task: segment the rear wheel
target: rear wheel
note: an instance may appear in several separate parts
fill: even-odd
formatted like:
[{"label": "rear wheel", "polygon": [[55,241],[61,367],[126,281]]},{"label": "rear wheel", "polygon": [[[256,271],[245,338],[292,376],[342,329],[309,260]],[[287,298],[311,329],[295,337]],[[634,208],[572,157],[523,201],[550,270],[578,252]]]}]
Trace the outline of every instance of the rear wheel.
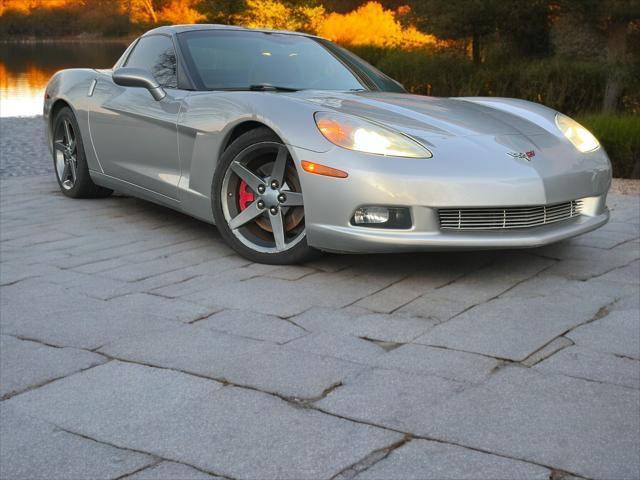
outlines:
[{"label": "rear wheel", "polygon": [[63,107],[56,115],[53,121],[53,156],[54,168],[60,189],[66,196],[73,198],[95,198],[106,197],[112,194],[112,190],[96,185],[90,177],[79,127],[72,111],[69,107]]},{"label": "rear wheel", "polygon": [[217,166],[212,189],[213,208],[215,221],[223,237],[238,253],[256,262],[274,264],[287,264],[298,263],[310,258],[315,251],[307,245],[306,238],[303,194],[297,171],[286,145],[268,128],[258,128],[242,135],[232,143],[222,156]]}]

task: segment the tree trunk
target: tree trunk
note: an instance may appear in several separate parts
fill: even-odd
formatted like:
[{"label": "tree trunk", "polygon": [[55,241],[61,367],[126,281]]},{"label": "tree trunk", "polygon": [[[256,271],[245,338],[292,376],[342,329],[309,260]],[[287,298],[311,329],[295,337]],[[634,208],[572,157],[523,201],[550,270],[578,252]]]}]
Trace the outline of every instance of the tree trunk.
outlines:
[{"label": "tree trunk", "polygon": [[157,24],[157,15],[155,11],[154,4],[153,6],[152,0],[145,0],[144,2],[144,6],[147,11],[148,15],[151,17],[153,24]]},{"label": "tree trunk", "polygon": [[472,56],[474,64],[478,65],[481,64],[481,54],[480,50],[481,46],[481,36],[474,30],[472,38]]},{"label": "tree trunk", "polygon": [[608,76],[604,94],[603,107],[603,112],[612,112],[617,109],[620,97],[622,93],[622,65],[626,52],[626,40],[627,36],[628,22],[624,21],[618,21],[611,24],[608,30],[607,51]]}]

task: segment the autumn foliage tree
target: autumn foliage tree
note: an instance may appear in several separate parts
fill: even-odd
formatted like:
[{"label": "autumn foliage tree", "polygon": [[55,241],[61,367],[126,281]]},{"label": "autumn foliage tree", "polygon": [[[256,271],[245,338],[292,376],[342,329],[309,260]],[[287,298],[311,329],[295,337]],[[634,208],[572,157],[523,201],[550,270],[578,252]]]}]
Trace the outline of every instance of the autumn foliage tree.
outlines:
[{"label": "autumn foliage tree", "polygon": [[152,24],[165,23],[197,23],[206,17],[196,9],[200,0],[120,0],[119,9],[129,15],[132,23]]},{"label": "autumn foliage tree", "polygon": [[320,5],[314,5],[304,2],[298,4],[294,3],[286,3],[276,0],[246,0],[245,7],[242,12],[234,15],[232,19],[234,23],[252,28],[262,28],[304,31],[313,33],[317,30],[325,15],[325,9]]},{"label": "autumn foliage tree", "polygon": [[55,8],[64,7],[79,3],[79,1],[61,0],[0,0],[0,15],[4,14],[5,11],[10,11],[10,10],[23,13],[28,13],[37,8]]},{"label": "autumn foliage tree", "polygon": [[410,10],[406,7],[400,7],[396,10],[384,9],[380,3],[371,1],[354,10],[344,14],[332,12],[318,24],[317,34],[332,41],[348,45],[369,45],[385,47],[392,47],[411,48],[420,47],[428,44],[433,45],[437,43],[436,37],[422,33],[413,26],[409,25],[402,25],[400,18]]}]

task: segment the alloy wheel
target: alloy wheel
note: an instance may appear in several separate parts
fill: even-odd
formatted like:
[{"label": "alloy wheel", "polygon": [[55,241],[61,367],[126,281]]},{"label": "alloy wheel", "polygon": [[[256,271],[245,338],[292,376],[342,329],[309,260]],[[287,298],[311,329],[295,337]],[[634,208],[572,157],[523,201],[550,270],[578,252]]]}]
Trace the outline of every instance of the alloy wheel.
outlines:
[{"label": "alloy wheel", "polygon": [[303,197],[297,172],[286,146],[277,142],[259,142],[245,149],[236,156],[227,169],[223,180],[221,192],[221,203],[224,216],[231,231],[244,245],[257,252],[270,253],[278,253],[286,251],[298,244],[305,237]]},{"label": "alloy wheel", "polygon": [[54,137],[55,163],[56,173],[61,184],[64,189],[69,190],[73,188],[76,182],[78,165],[77,162],[77,148],[76,135],[74,131],[73,126],[68,118],[62,118],[61,122],[58,123]]}]

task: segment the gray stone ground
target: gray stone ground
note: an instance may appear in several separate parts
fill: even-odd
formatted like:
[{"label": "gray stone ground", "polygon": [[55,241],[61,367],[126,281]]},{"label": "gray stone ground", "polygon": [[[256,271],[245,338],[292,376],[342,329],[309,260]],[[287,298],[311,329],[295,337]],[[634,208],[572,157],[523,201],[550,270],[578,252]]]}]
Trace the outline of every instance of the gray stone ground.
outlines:
[{"label": "gray stone ground", "polygon": [[367,256],[327,256],[301,267],[278,267],[253,264],[235,255],[221,240],[215,228],[169,210],[120,195],[104,200],[73,201],[58,193],[43,142],[41,119],[1,120],[0,301],[0,478],[5,479],[75,479],[94,478],[167,479],[223,478],[458,479],[563,479],[574,478],[637,479],[640,475],[640,204],[637,196],[611,195],[612,222],[597,232],[553,246],[526,251]]}]

